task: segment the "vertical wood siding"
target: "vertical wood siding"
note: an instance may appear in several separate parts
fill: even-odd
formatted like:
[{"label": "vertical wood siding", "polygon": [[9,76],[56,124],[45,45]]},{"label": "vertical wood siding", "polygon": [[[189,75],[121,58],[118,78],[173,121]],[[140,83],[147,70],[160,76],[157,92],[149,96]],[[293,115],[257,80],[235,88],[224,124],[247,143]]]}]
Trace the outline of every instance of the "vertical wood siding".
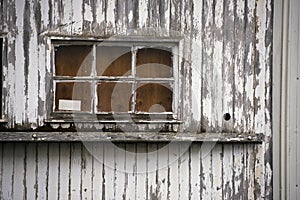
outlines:
[{"label": "vertical wood siding", "polygon": [[[184,40],[180,55],[183,59],[180,64],[182,100],[183,130],[195,130],[202,132],[263,133],[265,137],[261,144],[244,144],[240,143],[216,144],[212,150],[207,153],[204,149],[210,149],[210,143],[193,143],[186,152],[185,143],[178,143],[156,152],[164,143],[122,143],[117,145],[127,151],[102,143],[94,144],[91,150],[102,159],[94,158],[82,143],[0,143],[0,199],[272,199],[271,126],[270,104],[271,100],[272,34],[273,0],[226,0],[222,1],[210,0],[136,0],[0,0],[0,33],[5,36],[7,47],[7,61],[3,69],[4,114],[8,121],[7,128],[34,129],[43,126],[51,109],[51,95],[52,57],[50,36],[105,37],[116,35],[131,36],[138,29],[138,34],[161,37],[173,37],[176,30],[176,35],[182,36]],[[229,113],[232,118],[226,122],[223,118],[224,113]],[[145,152],[145,154],[136,154],[131,152]]]},{"label": "vertical wood siding", "polygon": [[[4,113],[9,121],[8,128],[36,128],[44,125],[44,121],[51,110],[51,94],[52,55],[50,49],[49,36],[106,37],[117,35],[131,35],[135,30],[139,30],[138,34],[146,35],[172,37],[175,31],[184,38],[183,44],[180,55],[183,59],[180,64],[180,71],[182,79],[182,95],[181,104],[183,108],[182,119],[185,123],[183,129],[187,130],[191,128],[206,132],[242,132],[263,133],[270,134],[270,79],[272,47],[272,0],[227,0],[223,2],[208,0],[197,1],[171,0],[156,1],[152,0],[133,1],[99,0],[92,1],[84,0],[66,0],[62,1],[50,0],[11,1],[1,0],[1,9],[5,10],[1,16],[1,27],[0,32],[7,33],[8,49],[8,61],[4,71],[4,87],[3,92],[6,96]],[[223,119],[224,113],[228,113],[232,116],[228,122]]]},{"label": "vertical wood siding", "polygon": [[[0,143],[1,161],[0,177],[0,199],[7,199],[262,199],[266,196],[262,186],[256,183],[256,178],[263,178],[264,174],[256,172],[263,171],[263,163],[259,163],[260,158],[256,151],[262,145],[248,144],[233,145],[229,144],[218,144],[208,153],[202,143],[194,143],[190,146],[186,143],[175,143],[160,151],[156,151],[165,144],[148,143],[128,144],[122,143],[113,147],[105,143],[94,143],[92,148],[86,148],[80,143]],[[126,154],[121,148],[127,149]]]}]

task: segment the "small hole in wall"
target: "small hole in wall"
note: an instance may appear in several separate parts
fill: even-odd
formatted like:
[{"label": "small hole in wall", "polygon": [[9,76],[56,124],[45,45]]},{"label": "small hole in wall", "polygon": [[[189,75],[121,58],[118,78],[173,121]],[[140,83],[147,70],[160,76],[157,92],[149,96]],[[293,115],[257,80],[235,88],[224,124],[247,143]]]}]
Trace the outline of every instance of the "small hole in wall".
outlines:
[{"label": "small hole in wall", "polygon": [[229,113],[225,113],[223,116],[223,117],[225,121],[229,121],[231,119],[231,115]]}]

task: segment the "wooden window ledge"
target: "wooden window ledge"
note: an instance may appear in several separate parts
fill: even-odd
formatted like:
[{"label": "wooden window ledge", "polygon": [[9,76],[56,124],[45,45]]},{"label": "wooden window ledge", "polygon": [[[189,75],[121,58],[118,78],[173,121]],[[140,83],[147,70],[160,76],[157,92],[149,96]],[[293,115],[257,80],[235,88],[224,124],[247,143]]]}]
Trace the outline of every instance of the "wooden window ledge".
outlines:
[{"label": "wooden window ledge", "polygon": [[263,142],[264,138],[264,134],[236,133],[186,133],[162,132],[0,132],[0,141],[5,142],[48,142],[78,142],[82,141],[91,142],[168,142],[172,141],[193,142],[206,142],[241,143],[259,143]]}]

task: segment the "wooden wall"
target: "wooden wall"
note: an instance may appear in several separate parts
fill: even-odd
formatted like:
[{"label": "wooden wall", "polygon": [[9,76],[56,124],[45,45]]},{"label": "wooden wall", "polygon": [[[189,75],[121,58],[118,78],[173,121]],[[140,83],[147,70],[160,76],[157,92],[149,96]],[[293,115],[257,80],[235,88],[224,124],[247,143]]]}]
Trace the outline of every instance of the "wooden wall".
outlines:
[{"label": "wooden wall", "polygon": [[[256,199],[273,199],[263,182],[268,178],[264,176],[264,168],[261,156],[261,145],[249,144],[216,144],[210,152],[205,149],[210,149],[210,144],[194,143],[174,143],[163,149],[164,143],[120,143],[112,149],[108,143],[94,143],[93,148],[87,148],[81,143],[1,143],[0,148],[0,191],[0,198],[4,200],[13,199],[144,199]],[[96,155],[92,158],[91,154]]]},{"label": "wooden wall", "polygon": [[[237,142],[223,144],[219,143],[204,157],[199,143],[195,143],[173,163],[168,163],[171,158],[177,157],[181,150],[181,143],[156,154],[126,158],[127,152],[120,152],[115,148],[101,148],[98,152],[104,154],[103,162],[99,162],[90,155],[81,143],[2,143],[0,148],[1,174],[1,199],[92,199],[123,199],[229,199],[272,199],[271,110],[272,30],[273,8],[273,0],[226,0],[222,1],[210,0],[142,0],[138,1],[126,0],[0,0],[0,31],[6,42],[7,48],[6,56],[7,60],[3,69],[3,95],[4,99],[3,112],[8,121],[6,128],[21,130],[43,126],[48,116],[51,86],[52,66],[50,37],[55,36],[68,36],[100,38],[116,35],[129,36],[135,33],[159,38],[179,36],[185,39],[181,50],[183,59],[180,68],[182,79],[182,92],[180,102],[183,107],[183,130],[193,129],[201,133],[206,132],[218,133],[223,132],[238,134],[260,133],[264,136],[261,143],[245,144]],[[132,151],[145,151],[155,149],[164,143],[123,143],[126,149]],[[225,112],[232,116],[228,122],[223,119]],[[116,170],[116,166],[128,170],[126,174]],[[153,172],[146,171],[150,165],[158,169]],[[134,173],[140,168],[145,170],[144,174]]]},{"label": "wooden wall", "polygon": [[[179,53],[181,60],[179,71],[181,76],[181,98],[176,99],[182,107],[182,116],[185,131],[190,127],[201,132],[234,132],[261,133],[270,132],[270,82],[272,51],[272,0],[227,0],[223,1],[203,0],[165,0],[161,1],[151,0],[136,1],[102,0],[32,0],[28,1],[12,0],[0,0],[1,22],[0,32],[7,38],[7,63],[3,70],[4,80],[3,92],[5,97],[4,114],[8,120],[8,128],[36,128],[43,125],[51,112],[51,80],[53,64],[50,36],[68,36],[82,38],[100,38],[114,36],[130,36],[135,35],[163,38],[182,37],[183,45]],[[228,122],[223,119],[224,113],[228,113],[232,116]]]}]

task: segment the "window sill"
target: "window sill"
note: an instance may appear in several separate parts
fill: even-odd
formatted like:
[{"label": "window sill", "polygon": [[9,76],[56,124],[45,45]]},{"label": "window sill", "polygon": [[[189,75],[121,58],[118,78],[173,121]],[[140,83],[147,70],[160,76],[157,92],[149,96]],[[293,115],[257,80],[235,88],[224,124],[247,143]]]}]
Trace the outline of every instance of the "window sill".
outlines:
[{"label": "window sill", "polygon": [[0,124],[3,123],[7,123],[9,121],[6,119],[0,119]]},{"label": "window sill", "polygon": [[61,142],[126,142],[168,142],[173,141],[180,142],[210,142],[233,143],[262,143],[264,140],[264,134],[234,133],[185,133],[163,132],[0,132],[0,141],[5,142]]}]

